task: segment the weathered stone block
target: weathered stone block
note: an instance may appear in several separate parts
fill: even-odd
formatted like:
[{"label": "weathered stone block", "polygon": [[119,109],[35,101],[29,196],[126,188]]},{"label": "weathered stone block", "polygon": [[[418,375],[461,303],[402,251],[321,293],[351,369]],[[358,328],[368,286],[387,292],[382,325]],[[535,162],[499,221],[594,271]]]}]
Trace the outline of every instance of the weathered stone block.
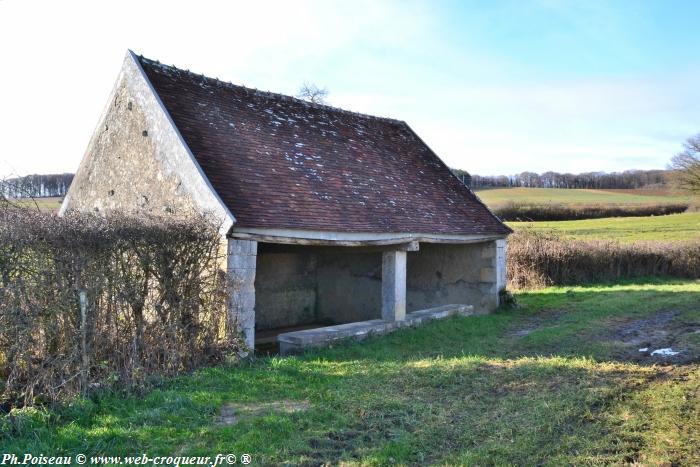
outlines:
[{"label": "weathered stone block", "polygon": [[221,231],[226,231],[232,220],[230,214],[212,190],[207,180],[198,169],[196,163],[142,72],[133,55],[128,53],[112,93],[89,144],[82,162],[73,180],[60,212],[97,212],[105,213],[115,211],[159,216],[186,215],[192,212],[209,212],[216,220],[224,221]]},{"label": "weathered stone block", "polygon": [[255,302],[255,294],[254,289],[250,288],[246,288],[246,290],[241,291],[234,293],[231,299],[230,304],[242,313],[254,310]]},{"label": "weathered stone block", "polygon": [[257,255],[257,242],[252,240],[234,239],[228,243],[228,255],[239,255],[244,256]]},{"label": "weathered stone block", "polygon": [[228,278],[230,287],[228,305],[229,321],[235,323],[237,332],[242,333],[246,344],[250,349],[254,349],[255,321],[255,289],[254,285],[256,265],[257,242],[245,240],[229,239],[227,251],[229,252],[227,263]]},{"label": "weathered stone block", "polygon": [[[319,249],[311,246],[304,248],[294,248],[284,251],[262,251],[257,257],[255,280],[256,303],[255,308],[257,330],[264,330],[278,327],[304,325],[318,321],[317,316],[317,299],[319,292],[317,269]],[[345,286],[347,282],[332,275],[327,279]],[[344,305],[344,302],[334,300],[333,312]],[[375,312],[379,313],[378,305]],[[365,319],[359,317],[355,320]]]},{"label": "weathered stone block", "polygon": [[382,264],[382,318],[387,321],[401,321],[405,319],[406,311],[406,251],[389,251],[383,253]]},{"label": "weathered stone block", "polygon": [[498,304],[498,296],[495,294],[484,294],[481,299],[481,309],[485,312],[497,308]]},{"label": "weathered stone block", "polygon": [[507,264],[507,239],[496,240],[497,256],[496,262],[497,274],[497,289],[498,291],[502,290],[506,288],[507,276],[506,264]]},{"label": "weathered stone block", "polygon": [[331,323],[342,323],[375,319],[381,317],[381,286],[382,252],[367,253],[343,252],[324,252],[319,255],[317,277],[317,317],[321,320]]},{"label": "weathered stone block", "polygon": [[368,337],[386,334],[401,328],[418,326],[435,319],[442,319],[456,315],[468,316],[474,313],[474,307],[469,305],[445,305],[445,306],[422,310],[407,314],[404,320],[400,321],[372,320],[286,333],[281,334],[277,337],[282,355],[298,352],[310,347],[320,347],[328,345],[340,340],[349,339],[361,341]]},{"label": "weathered stone block", "polygon": [[240,269],[255,269],[257,256],[251,255],[241,255],[235,254],[233,255],[229,255],[228,268],[229,270]]},{"label": "weathered stone block", "polygon": [[483,282],[495,282],[496,280],[496,272],[494,268],[490,267],[485,267],[480,269],[480,281]]},{"label": "weathered stone block", "polygon": [[255,326],[255,317],[253,313],[249,312],[247,313],[242,313],[238,315],[238,319],[237,321],[239,325],[239,330],[244,331],[248,329],[253,329]]},{"label": "weathered stone block", "polygon": [[230,281],[231,287],[240,289],[244,289],[246,285],[252,289],[256,275],[256,269],[252,268],[243,269],[241,268],[228,269],[228,276]]},{"label": "weathered stone block", "polygon": [[487,245],[489,246],[484,246],[481,251],[481,258],[484,259],[494,258],[496,255],[496,249],[494,245]]}]

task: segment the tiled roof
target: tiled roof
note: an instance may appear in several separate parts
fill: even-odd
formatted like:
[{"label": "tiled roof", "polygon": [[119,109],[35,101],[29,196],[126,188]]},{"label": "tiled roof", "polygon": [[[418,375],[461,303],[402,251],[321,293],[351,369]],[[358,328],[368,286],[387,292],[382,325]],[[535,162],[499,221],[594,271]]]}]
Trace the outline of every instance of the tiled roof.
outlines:
[{"label": "tiled roof", "polygon": [[291,97],[259,91],[223,82],[140,58],[141,66],[202,169],[219,196],[237,219],[237,227],[383,233],[471,234],[506,234],[510,232],[450,171],[405,122],[359,114],[327,106],[313,104]]}]

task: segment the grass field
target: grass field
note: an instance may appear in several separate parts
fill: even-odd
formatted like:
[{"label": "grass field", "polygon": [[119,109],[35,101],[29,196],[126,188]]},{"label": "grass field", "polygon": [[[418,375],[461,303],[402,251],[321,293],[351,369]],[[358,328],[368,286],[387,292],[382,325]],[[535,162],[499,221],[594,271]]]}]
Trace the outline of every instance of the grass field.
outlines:
[{"label": "grass field", "polygon": [[[660,203],[660,204],[688,202],[689,197],[668,191],[660,190],[595,190],[573,189],[512,188],[475,190],[476,194],[490,207],[494,208],[512,202],[528,204],[546,204],[550,203],[579,205],[596,204],[618,204],[627,205]],[[37,198],[36,203],[43,209],[59,210],[62,198]],[[27,206],[34,206],[34,201],[21,199],[20,203]]]},{"label": "grass field", "polygon": [[[507,222],[514,229],[530,228],[534,230],[553,231],[570,238],[585,239],[611,239],[625,242],[642,241],[676,241],[700,238],[700,212],[686,212],[686,213],[661,216],[635,217],[615,217],[567,221],[521,222]],[[685,203],[693,204],[694,200],[690,197],[669,191],[657,190],[587,190],[565,189],[515,188],[491,189],[476,191],[480,198],[490,207],[495,209],[511,202],[538,205],[556,204],[569,205],[648,205],[652,204]]]},{"label": "grass field", "polygon": [[[618,205],[638,205],[684,203],[688,202],[692,198],[665,190],[600,190],[566,189],[516,188],[506,188],[502,189],[494,189],[476,190],[476,194],[491,208],[497,208],[511,202],[536,205],[543,204],[585,205],[597,204]],[[39,206],[43,210],[58,211],[63,198],[39,198],[35,200],[23,200],[17,201],[22,205],[29,207]]]},{"label": "grass field", "polygon": [[49,197],[47,198],[24,199],[16,200],[11,200],[12,203],[21,206],[33,209],[38,209],[49,212],[56,211],[60,208],[63,198],[61,197]]},{"label": "grass field", "polygon": [[628,217],[549,222],[509,222],[508,225],[515,229],[527,228],[538,231],[552,231],[571,238],[584,239],[611,239],[625,242],[642,241],[680,241],[700,238],[700,212],[692,212],[665,216],[645,217]]},{"label": "grass field", "polygon": [[[109,394],[78,402],[52,413],[41,410],[19,411],[0,425],[0,445],[9,453],[140,455],[203,455],[251,453],[254,465],[339,465],[576,465],[589,464],[700,465],[700,296],[700,281],[649,280],[610,285],[548,289],[517,294],[521,308],[483,316],[455,318],[356,345],[346,345],[297,357],[263,358],[244,366],[211,368],[166,383],[139,398]],[[637,350],[641,347],[672,347],[682,353],[675,357],[655,357]]]},{"label": "grass field", "polygon": [[584,205],[598,204],[619,205],[650,204],[682,203],[689,201],[689,197],[662,190],[607,190],[527,188],[500,188],[496,189],[475,190],[476,194],[492,209],[509,203],[530,204],[536,205],[545,204]]}]

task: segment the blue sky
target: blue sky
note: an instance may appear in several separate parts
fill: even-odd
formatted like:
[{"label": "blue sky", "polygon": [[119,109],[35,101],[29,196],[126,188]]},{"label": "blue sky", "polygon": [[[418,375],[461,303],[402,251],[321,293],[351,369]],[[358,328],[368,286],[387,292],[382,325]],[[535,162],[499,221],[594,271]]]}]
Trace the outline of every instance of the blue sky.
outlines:
[{"label": "blue sky", "polygon": [[482,174],[508,174],[528,170],[583,171],[663,168],[685,139],[700,131],[700,36],[697,32],[700,2],[490,1],[413,1],[195,2],[96,2],[0,0],[0,49],[4,63],[0,79],[0,175],[75,171],[106,101],[127,48],[168,63],[239,84],[294,95],[303,81],[311,81],[330,90],[329,103],[352,110],[406,120],[449,165]]}]

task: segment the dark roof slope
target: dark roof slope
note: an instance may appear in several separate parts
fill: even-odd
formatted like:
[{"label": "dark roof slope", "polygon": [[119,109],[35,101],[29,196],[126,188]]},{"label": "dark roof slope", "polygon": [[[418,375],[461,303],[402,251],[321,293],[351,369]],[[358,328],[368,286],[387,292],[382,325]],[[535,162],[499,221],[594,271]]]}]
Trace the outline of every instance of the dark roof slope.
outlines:
[{"label": "dark roof slope", "polygon": [[230,84],[140,58],[144,71],[210,182],[236,218],[238,227],[275,228],[352,232],[399,232],[445,234],[505,234],[510,232],[449,170],[446,166],[404,122],[354,113],[281,95],[258,91]]}]

